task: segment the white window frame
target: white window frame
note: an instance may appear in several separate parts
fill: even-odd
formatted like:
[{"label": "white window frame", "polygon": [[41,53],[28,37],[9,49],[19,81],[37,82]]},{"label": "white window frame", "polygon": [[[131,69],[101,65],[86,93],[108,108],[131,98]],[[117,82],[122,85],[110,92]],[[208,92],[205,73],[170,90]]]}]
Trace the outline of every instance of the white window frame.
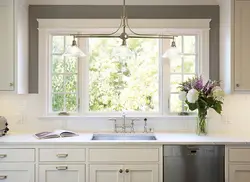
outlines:
[{"label": "white window frame", "polygon": [[[87,33],[98,33],[106,31],[108,33],[113,30],[116,29],[119,24],[120,19],[44,19],[38,19],[39,26],[38,31],[39,29],[39,93],[43,95],[44,111],[44,116],[52,116],[49,112],[49,103],[50,69],[50,55],[49,48],[51,35],[59,35],[57,34],[67,35],[78,32]],[[149,20],[141,19],[133,19],[129,20],[130,26],[137,30],[138,32],[142,32],[146,30],[147,33],[157,33],[179,35],[196,35],[199,37],[198,42],[198,59],[200,60],[198,64],[199,73],[206,81],[209,77],[209,24],[212,19],[153,19]],[[160,81],[159,96],[161,101],[162,100],[166,102],[160,102],[160,113],[129,113],[130,115],[141,116],[158,116],[160,117],[169,115],[168,101],[170,93],[169,84],[170,79],[169,76],[170,68],[168,60],[160,61]],[[120,115],[120,113],[100,113],[85,111],[88,106],[88,93],[82,90],[83,86],[88,84],[88,60],[87,58],[82,58],[79,62],[79,86],[79,97],[81,106],[78,113],[73,117],[90,116],[103,116]],[[80,44],[85,44],[83,47],[87,48],[82,51],[86,52],[88,48],[87,41],[80,41]],[[164,51],[165,44],[162,49],[160,52]],[[54,117],[60,117],[54,114]]]}]

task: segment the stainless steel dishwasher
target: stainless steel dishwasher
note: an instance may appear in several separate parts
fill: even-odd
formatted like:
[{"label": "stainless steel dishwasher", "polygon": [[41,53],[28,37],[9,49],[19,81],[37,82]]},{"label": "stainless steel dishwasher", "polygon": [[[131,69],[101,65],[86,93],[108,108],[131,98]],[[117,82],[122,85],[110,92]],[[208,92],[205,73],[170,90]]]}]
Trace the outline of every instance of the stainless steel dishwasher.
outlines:
[{"label": "stainless steel dishwasher", "polygon": [[164,182],[225,182],[225,164],[224,160],[225,152],[225,146],[221,145],[178,145],[165,145],[164,148],[164,174],[163,179],[164,177]]}]

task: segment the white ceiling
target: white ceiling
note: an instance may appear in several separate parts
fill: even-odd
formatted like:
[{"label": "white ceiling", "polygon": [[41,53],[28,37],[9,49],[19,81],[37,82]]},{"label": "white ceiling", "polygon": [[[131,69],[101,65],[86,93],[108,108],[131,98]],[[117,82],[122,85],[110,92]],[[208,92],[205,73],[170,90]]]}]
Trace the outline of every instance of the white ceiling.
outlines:
[{"label": "white ceiling", "polygon": [[[28,0],[29,4],[34,5],[121,5],[123,1],[121,0]],[[126,4],[131,5],[216,5],[218,4],[217,0],[126,0]]]}]

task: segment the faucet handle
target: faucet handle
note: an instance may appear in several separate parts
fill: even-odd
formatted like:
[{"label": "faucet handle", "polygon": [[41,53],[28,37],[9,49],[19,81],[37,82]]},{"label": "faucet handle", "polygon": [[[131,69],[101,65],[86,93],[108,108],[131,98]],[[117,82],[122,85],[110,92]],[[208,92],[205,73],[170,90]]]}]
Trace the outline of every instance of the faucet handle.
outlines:
[{"label": "faucet handle", "polygon": [[115,122],[114,123],[114,132],[117,133],[118,132],[117,129],[117,119],[115,118],[110,118],[107,120]]},{"label": "faucet handle", "polygon": [[132,118],[131,121],[131,133],[135,133],[134,123],[135,121],[139,121],[141,119],[137,118]]},{"label": "faucet handle", "polygon": [[137,118],[133,118],[132,117],[131,122],[139,121],[141,119]]}]

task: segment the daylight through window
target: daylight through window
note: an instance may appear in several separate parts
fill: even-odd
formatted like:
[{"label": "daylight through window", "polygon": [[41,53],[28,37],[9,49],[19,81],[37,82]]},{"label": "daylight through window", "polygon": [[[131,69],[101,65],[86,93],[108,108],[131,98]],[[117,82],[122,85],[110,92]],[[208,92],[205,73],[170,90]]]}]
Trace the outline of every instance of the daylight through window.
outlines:
[{"label": "daylight through window", "polygon": [[[163,46],[170,45],[171,40],[145,39],[129,39],[127,43],[133,54],[125,58],[114,56],[114,48],[121,44],[120,39],[102,38],[97,38],[81,39],[79,43],[80,48],[88,52],[87,58],[83,60],[78,60],[78,58],[62,56],[66,48],[71,45],[72,40],[72,36],[53,35],[51,39],[50,50],[51,55],[50,64],[50,75],[49,80],[50,86],[49,95],[50,99],[49,106],[49,112],[54,113],[65,111],[72,113],[77,113],[81,111],[88,112],[95,112],[105,113],[126,111],[133,112],[156,113],[163,113],[163,108],[170,108],[165,112],[176,113],[188,110],[184,103],[180,102],[178,96],[178,83],[182,82],[198,73],[199,60],[198,53],[198,35],[181,35],[176,38],[176,42],[182,56],[170,60],[161,58]],[[80,61],[86,61],[87,65],[87,69],[80,64]],[[163,69],[164,64],[169,66],[168,70]],[[86,99],[82,100],[81,95],[86,95]],[[163,87],[164,83],[169,85]],[[80,44],[84,41],[84,45]],[[167,93],[167,96],[162,96]],[[167,91],[162,89],[168,89]]]}]

